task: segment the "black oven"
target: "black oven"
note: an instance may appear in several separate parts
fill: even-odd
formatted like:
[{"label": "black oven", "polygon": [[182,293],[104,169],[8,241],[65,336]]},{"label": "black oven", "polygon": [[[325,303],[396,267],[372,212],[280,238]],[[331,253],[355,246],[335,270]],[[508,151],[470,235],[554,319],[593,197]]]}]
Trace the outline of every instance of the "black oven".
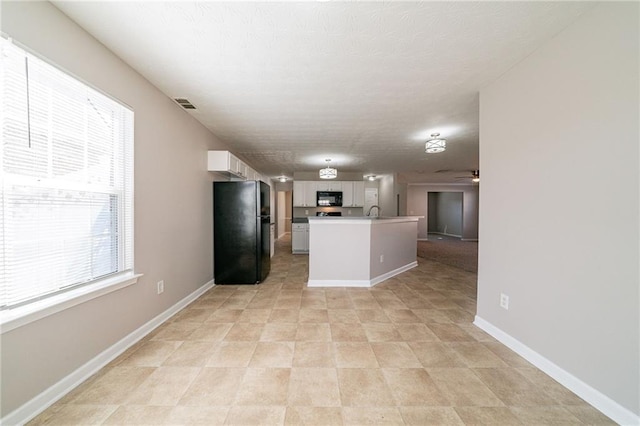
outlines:
[{"label": "black oven", "polygon": [[342,207],[342,192],[330,191],[317,191],[317,207],[324,207],[333,206]]}]

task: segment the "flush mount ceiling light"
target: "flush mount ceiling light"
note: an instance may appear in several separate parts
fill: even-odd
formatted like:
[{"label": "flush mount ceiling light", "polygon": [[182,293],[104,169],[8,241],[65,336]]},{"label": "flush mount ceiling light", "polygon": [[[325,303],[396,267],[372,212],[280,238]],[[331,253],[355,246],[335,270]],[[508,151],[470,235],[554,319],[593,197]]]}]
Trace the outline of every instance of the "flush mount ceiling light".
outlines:
[{"label": "flush mount ceiling light", "polygon": [[472,182],[477,183],[480,181],[479,172],[479,170],[474,170],[472,173],[473,177],[472,178]]},{"label": "flush mount ceiling light", "polygon": [[280,178],[279,176],[279,181],[283,183],[285,183],[287,181],[287,177],[285,176],[281,176]]},{"label": "flush mount ceiling light", "polygon": [[431,134],[431,139],[427,140],[425,147],[425,153],[439,153],[445,151],[446,147],[446,140],[439,138],[440,134],[438,133]]},{"label": "flush mount ceiling light", "polygon": [[330,167],[329,163],[330,163],[331,159],[326,159],[327,165],[327,167],[319,170],[319,177],[322,179],[335,179],[337,176],[337,169]]},{"label": "flush mount ceiling light", "polygon": [[366,178],[370,181],[374,181],[376,180],[376,176],[375,175],[371,175]]}]

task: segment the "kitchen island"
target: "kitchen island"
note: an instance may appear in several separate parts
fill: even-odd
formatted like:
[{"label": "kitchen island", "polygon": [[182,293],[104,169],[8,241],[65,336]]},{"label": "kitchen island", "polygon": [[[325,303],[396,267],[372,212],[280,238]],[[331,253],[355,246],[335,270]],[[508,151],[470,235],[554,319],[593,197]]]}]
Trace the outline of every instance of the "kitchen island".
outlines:
[{"label": "kitchen island", "polygon": [[418,216],[404,216],[400,217],[309,217],[309,287],[371,287],[387,279],[417,266],[417,230]]}]

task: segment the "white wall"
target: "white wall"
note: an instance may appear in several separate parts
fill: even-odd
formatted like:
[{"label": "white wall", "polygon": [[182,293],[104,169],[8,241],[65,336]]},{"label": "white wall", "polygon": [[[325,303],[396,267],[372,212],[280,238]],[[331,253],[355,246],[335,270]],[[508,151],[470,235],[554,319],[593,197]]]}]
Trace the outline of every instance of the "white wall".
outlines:
[{"label": "white wall", "polygon": [[[2,2],[2,30],[18,41],[84,80],[132,107],[135,113],[135,271],[145,275],[134,285],[2,334],[1,363],[1,412],[4,417],[109,347],[212,279],[212,176],[206,170],[206,150],[211,149],[228,149],[187,113],[55,8],[49,2]],[[162,295],[156,295],[156,283],[164,279],[166,289]]]},{"label": "white wall", "polygon": [[396,192],[394,175],[382,175],[379,180],[378,199],[378,204],[381,209],[381,216],[397,216],[397,209]]},{"label": "white wall", "polygon": [[[480,93],[480,167],[482,171],[478,291],[478,317],[520,342],[599,393],[613,400],[610,412],[624,413],[625,409],[640,415],[639,218],[639,3],[611,3],[596,6],[571,26]],[[510,310],[499,308],[500,292],[510,296]],[[606,397],[597,404],[606,406]]]},{"label": "white wall", "polygon": [[[383,275],[391,271],[405,267],[416,261],[417,246],[416,233],[416,222],[409,222],[386,224],[383,222],[373,221],[370,230],[370,256],[369,261],[370,267],[369,276],[375,278]],[[380,261],[383,255],[383,262]]]},{"label": "white wall", "polygon": [[369,253],[371,246],[371,226],[367,224],[355,224],[345,221],[337,223],[323,221],[310,223],[309,240],[309,280],[330,281],[357,281],[368,280],[370,276]]},{"label": "white wall", "polygon": [[418,239],[427,239],[428,195],[429,192],[442,192],[461,191],[463,195],[462,232],[462,240],[478,240],[478,213],[479,209],[478,196],[478,185],[441,184],[429,184],[418,183],[414,184],[408,184],[407,193],[407,214],[410,216],[424,216],[418,223]]}]

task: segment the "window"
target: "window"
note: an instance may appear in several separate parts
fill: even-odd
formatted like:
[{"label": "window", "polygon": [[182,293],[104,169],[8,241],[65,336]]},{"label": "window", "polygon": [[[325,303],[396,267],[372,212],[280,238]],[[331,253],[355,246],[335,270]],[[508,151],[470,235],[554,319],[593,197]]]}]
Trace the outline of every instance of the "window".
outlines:
[{"label": "window", "polygon": [[0,309],[18,306],[117,274],[133,271],[133,111],[22,49],[5,39],[0,37],[2,61],[0,68],[2,107],[1,115],[0,180]]}]

